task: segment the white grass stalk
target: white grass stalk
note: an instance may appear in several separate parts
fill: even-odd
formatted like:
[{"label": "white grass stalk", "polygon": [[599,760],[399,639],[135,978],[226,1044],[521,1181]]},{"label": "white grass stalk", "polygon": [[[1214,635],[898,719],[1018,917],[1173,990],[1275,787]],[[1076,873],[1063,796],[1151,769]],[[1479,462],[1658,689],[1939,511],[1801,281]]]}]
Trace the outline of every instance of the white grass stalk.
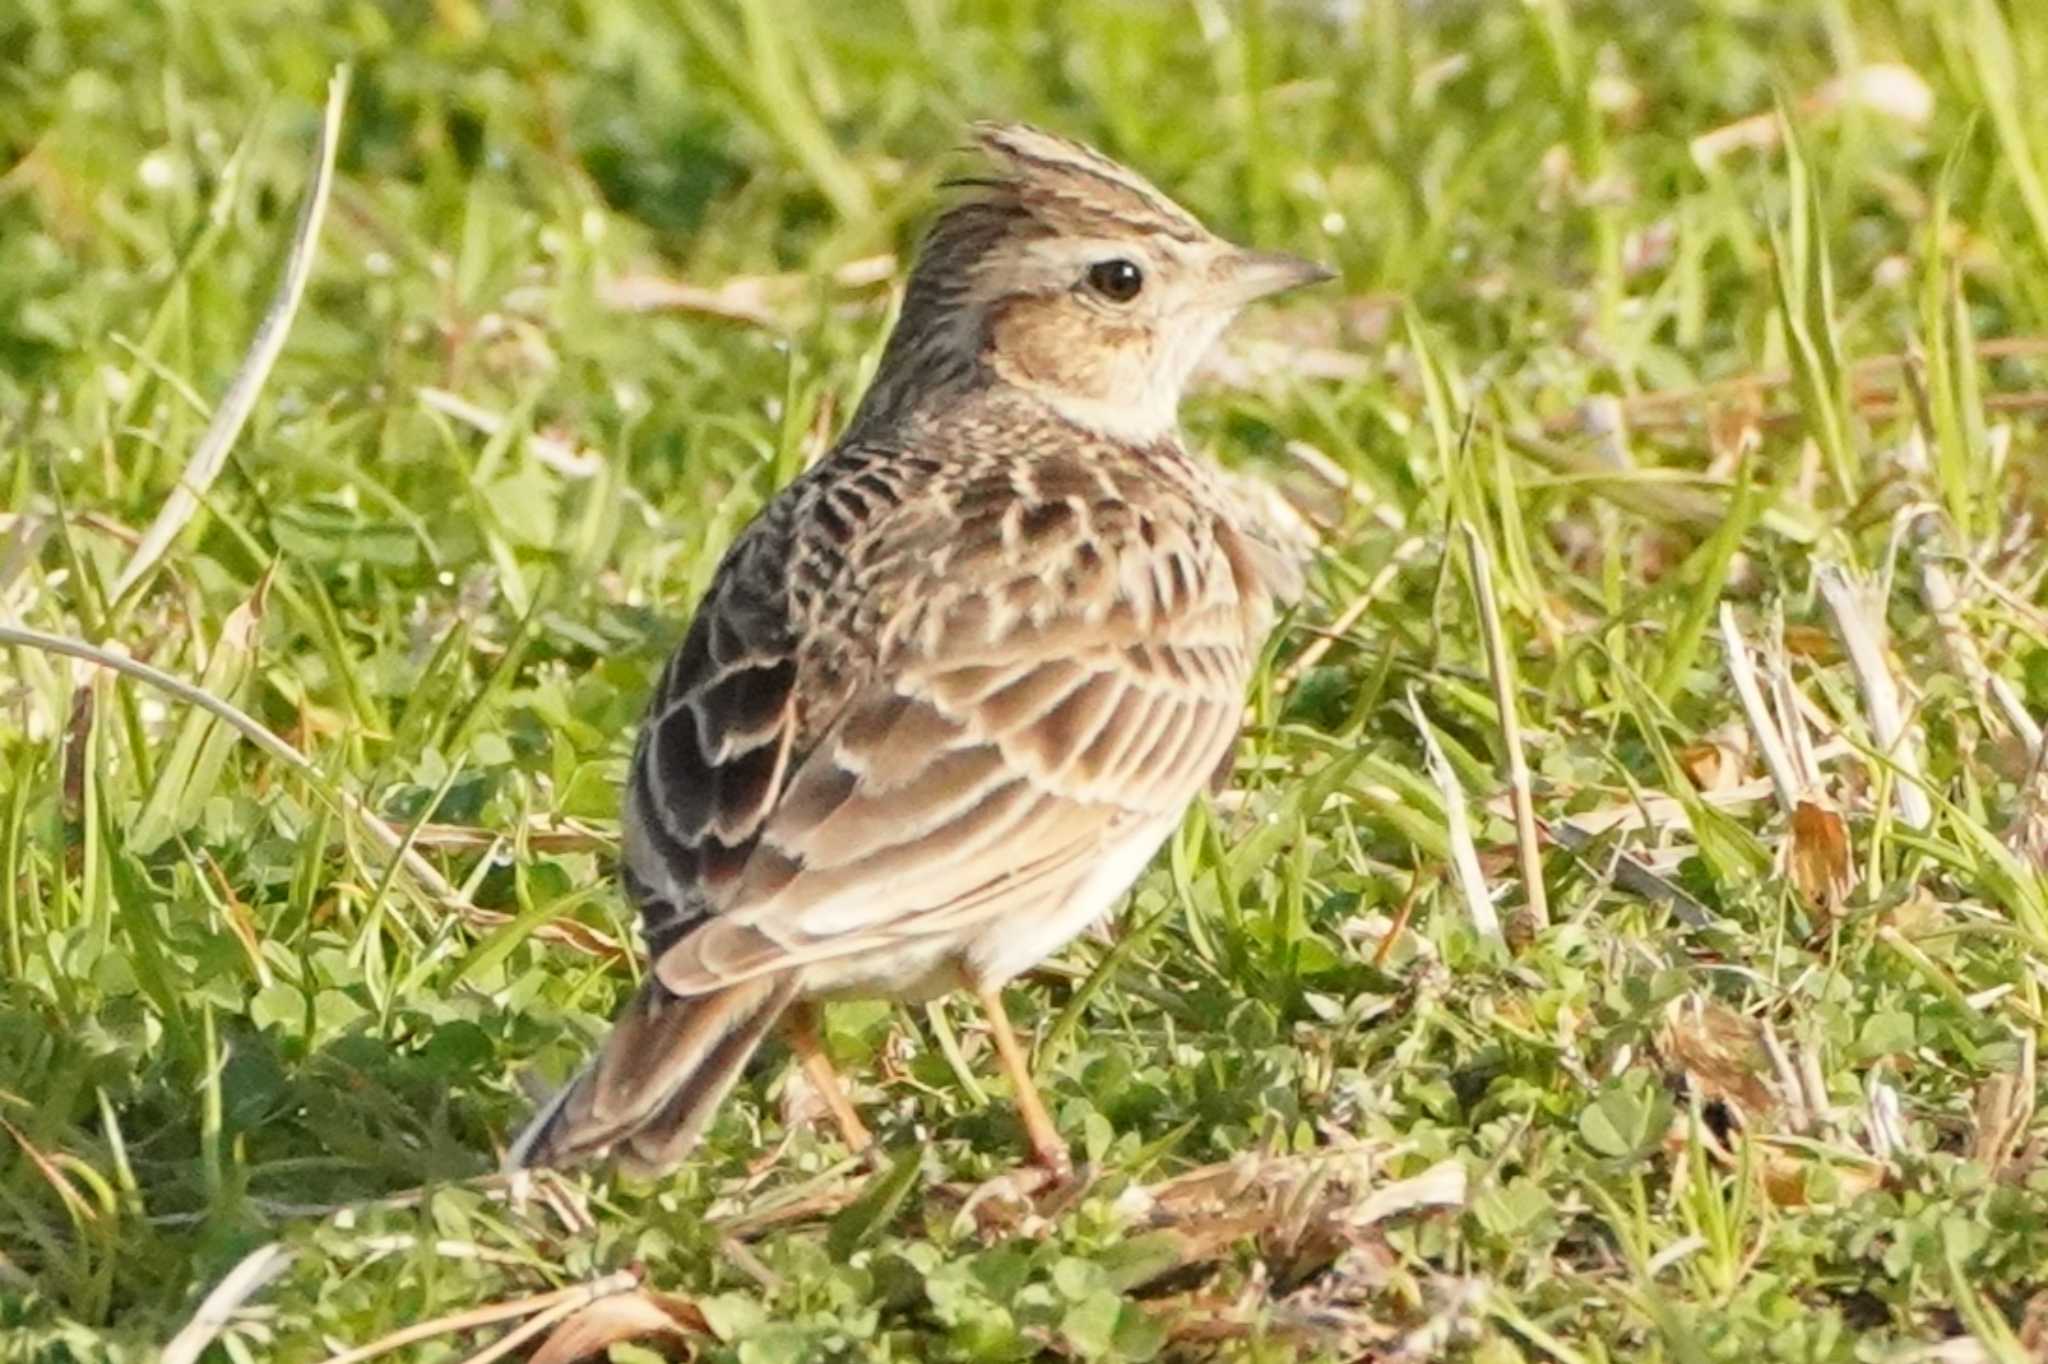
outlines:
[{"label": "white grass stalk", "polygon": [[330,1355],[322,1364],[356,1364],[418,1342],[519,1317],[526,1317],[530,1320],[470,1360],[495,1359],[565,1317],[604,1297],[633,1290],[639,1284],[639,1275],[627,1269],[598,1279],[504,1303],[493,1304],[407,1326],[368,1344]]},{"label": "white grass stalk", "polygon": [[1777,1097],[1785,1110],[1786,1125],[1793,1131],[1803,1133],[1812,1130],[1814,1118],[1807,1105],[1804,1084],[1791,1056],[1783,1045],[1768,1018],[1761,1021],[1758,1041],[1772,1069],[1773,1085]]},{"label": "white grass stalk", "polygon": [[1544,928],[1551,923],[1542,873],[1541,850],[1519,715],[1513,659],[1508,650],[1494,587],[1491,554],[1475,527],[1468,523],[1460,523],[1470,563],[1502,737],[1507,759],[1509,789],[1517,837],[1518,857],[1524,883],[1526,912],[1535,926]]},{"label": "white grass stalk", "polygon": [[1407,696],[1410,713],[1423,743],[1429,771],[1445,802],[1447,832],[1454,874],[1478,934],[1487,941],[1505,946],[1501,925],[1478,858],[1469,823],[1465,793],[1418,701],[1416,690],[1410,686]]},{"label": "white grass stalk", "polygon": [[111,596],[116,603],[148,575],[194,515],[226,461],[287,338],[311,272],[317,243],[331,191],[337,145],[349,81],[349,68],[343,64],[331,76],[320,138],[314,154],[314,170],[279,284],[236,373],[178,481],[115,582]]},{"label": "white grass stalk", "polygon": [[190,1320],[166,1343],[159,1357],[160,1364],[195,1364],[247,1300],[285,1272],[296,1259],[298,1251],[279,1242],[271,1242],[246,1255],[204,1298]]},{"label": "white grass stalk", "polygon": [[1790,762],[1796,789],[1801,800],[1816,800],[1824,790],[1824,778],[1812,744],[1806,700],[1794,683],[1785,638],[1782,611],[1774,607],[1769,633],[1765,641],[1765,667],[1777,716],[1780,735]]},{"label": "white grass stalk", "polygon": [[[540,463],[567,477],[580,479],[594,476],[603,469],[604,457],[594,451],[579,448],[571,442],[535,432],[527,435],[526,446]],[[423,405],[475,429],[486,437],[495,437],[504,430],[508,418],[446,390],[422,385],[415,391]]]},{"label": "white grass stalk", "polygon": [[1885,632],[1882,598],[1875,598],[1870,588],[1838,563],[1824,562],[1815,567],[1816,582],[1842,641],[1879,752],[1903,774],[1904,779],[1893,783],[1894,801],[1901,820],[1914,829],[1925,829],[1933,819],[1932,803],[1921,784],[1922,769],[1918,737],[1907,725],[1899,688],[1885,657]]},{"label": "white grass stalk", "polygon": [[1794,812],[1804,789],[1794,762],[1761,690],[1747,646],[1736,621],[1732,607],[1724,601],[1720,606],[1719,621],[1727,667],[1743,711],[1756,741],[1781,809],[1788,817]]},{"label": "white grass stalk", "polygon": [[533,1316],[492,1344],[466,1358],[462,1364],[494,1364],[542,1333],[582,1311],[598,1298],[596,1294],[583,1300],[563,1301]]}]

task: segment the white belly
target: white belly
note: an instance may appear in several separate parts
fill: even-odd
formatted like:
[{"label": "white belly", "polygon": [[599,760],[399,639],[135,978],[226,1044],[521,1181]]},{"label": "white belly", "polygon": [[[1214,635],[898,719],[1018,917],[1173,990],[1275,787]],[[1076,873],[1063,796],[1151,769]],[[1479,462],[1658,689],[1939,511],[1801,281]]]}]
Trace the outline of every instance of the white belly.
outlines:
[{"label": "white belly", "polygon": [[801,996],[812,999],[835,1000],[884,998],[916,1003],[959,989],[998,986],[1045,960],[1109,912],[1179,823],[1176,817],[1141,826],[1105,849],[1070,878],[1018,897],[1002,916],[978,925],[967,933],[898,938],[868,951],[814,961],[802,966]]},{"label": "white belly", "polygon": [[887,999],[918,1004],[964,987],[968,982],[961,973],[958,943],[951,938],[933,938],[894,943],[882,950],[815,962],[804,967],[800,989],[804,998],[831,1000]]},{"label": "white belly", "polygon": [[1051,905],[1032,905],[986,925],[964,946],[964,975],[977,986],[999,985],[1045,960],[1106,915],[1139,875],[1180,821],[1178,816],[1144,825],[1104,850],[1060,901]]}]

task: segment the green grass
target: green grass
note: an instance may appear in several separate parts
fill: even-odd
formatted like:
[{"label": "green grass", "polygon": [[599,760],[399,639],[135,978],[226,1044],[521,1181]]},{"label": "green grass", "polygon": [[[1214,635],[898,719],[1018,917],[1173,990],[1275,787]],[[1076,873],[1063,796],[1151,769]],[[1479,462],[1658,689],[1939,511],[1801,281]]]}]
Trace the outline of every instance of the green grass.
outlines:
[{"label": "green grass", "polygon": [[[207,1361],[303,1360],[637,1266],[716,1358],[1734,1361],[2030,1360],[2048,1346],[2048,1114],[2038,1110],[2048,944],[2041,773],[1952,647],[1964,638],[2035,720],[2048,719],[2043,356],[2010,340],[2048,333],[2048,19],[2031,0],[1692,0],[1682,3],[948,3],[12,0],[0,27],[0,621],[117,648],[238,704],[310,761],[303,774],[152,687],[29,646],[0,650],[0,1359],[153,1359],[243,1257],[278,1242],[289,1252],[208,1347]],[[1311,592],[1261,674],[1235,796],[1201,810],[1138,887],[1114,944],[1088,939],[1010,992],[1061,1124],[1100,1178],[1069,1207],[963,1218],[957,1192],[1017,1163],[1023,1144],[968,1005],[835,1008],[829,1037],[896,1166],[870,1175],[795,1107],[786,1054],[767,1054],[686,1170],[656,1185],[580,1175],[594,1229],[504,1202],[484,1177],[542,1086],[569,1073],[634,983],[630,917],[612,877],[617,785],[642,698],[725,543],[851,406],[880,346],[890,294],[841,270],[912,243],[969,117],[1036,119],[1129,159],[1231,236],[1339,265],[1344,283],[1250,317],[1227,350],[1244,362],[1188,402],[1189,435],[1228,464],[1274,479],[1325,526]],[[155,574],[118,601],[111,590],[226,390],[283,268],[333,66],[354,67],[333,197],[306,299],[232,458]],[[1760,778],[1725,663],[1724,600],[1762,667],[1779,613],[1827,778],[1784,874],[1789,822],[1771,797],[1717,805],[1694,783]],[[1539,818],[1642,812],[1649,824],[1544,848],[1549,925],[1524,916],[1503,745],[1460,522],[1488,545]],[[1933,815],[1913,827],[1815,585],[1824,561],[1891,575],[1884,616]],[[1458,782],[1508,942],[1477,933],[1408,697],[1412,690]],[[640,273],[710,288],[752,277],[775,325],[609,307],[607,284]],[[1814,94],[1862,64],[1904,67],[1933,93],[1926,120]],[[461,904],[391,863],[349,802],[396,822]],[[1695,137],[1781,108],[1792,139],[1697,157]],[[1458,1207],[1372,1202],[1432,1168],[1466,1177]],[[433,1334],[404,1358],[464,1360],[505,1321]],[[1921,594],[1930,562],[1962,597],[1945,626]],[[441,389],[499,419],[495,437],[421,393]],[[1633,426],[1617,441],[1579,415],[1617,402]],[[1894,533],[1910,504],[1939,510],[1932,535]],[[1222,1193],[1172,1180],[1238,1161]]]}]

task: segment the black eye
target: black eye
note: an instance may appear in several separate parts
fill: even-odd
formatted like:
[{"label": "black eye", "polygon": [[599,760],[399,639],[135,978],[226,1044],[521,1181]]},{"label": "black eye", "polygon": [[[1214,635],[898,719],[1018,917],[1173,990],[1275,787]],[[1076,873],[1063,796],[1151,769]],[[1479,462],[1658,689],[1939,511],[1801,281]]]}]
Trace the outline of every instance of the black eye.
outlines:
[{"label": "black eye", "polygon": [[1102,296],[1114,302],[1125,303],[1136,297],[1142,288],[1144,280],[1143,271],[1129,259],[1117,258],[1096,263],[1090,267],[1087,276],[1088,285]]}]

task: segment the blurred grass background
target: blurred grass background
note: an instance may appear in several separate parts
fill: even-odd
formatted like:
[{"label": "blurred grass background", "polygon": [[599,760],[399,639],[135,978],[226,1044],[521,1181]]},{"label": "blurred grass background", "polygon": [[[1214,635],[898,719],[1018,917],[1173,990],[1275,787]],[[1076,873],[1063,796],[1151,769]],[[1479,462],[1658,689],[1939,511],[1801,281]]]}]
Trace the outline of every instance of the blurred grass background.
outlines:
[{"label": "blurred grass background", "polygon": [[[638,1265],[708,1358],[2020,1361],[2048,1357],[2048,1180],[2037,1055],[2048,947],[2039,774],[2021,720],[2048,715],[2040,355],[2048,297],[2048,16],[2026,0],[971,2],[12,0],[0,13],[0,620],[116,648],[236,702],[313,762],[304,780],[153,689],[27,646],[0,652],[0,1359],[151,1360],[252,1251],[280,1273],[203,1333],[209,1360],[318,1360],[397,1330]],[[871,1177],[848,1161],[771,1054],[688,1170],[656,1186],[595,1180],[588,1231],[506,1207],[480,1177],[543,1085],[567,1075],[633,981],[630,920],[610,874],[617,784],[645,690],[732,534],[850,412],[967,119],[1036,120],[1134,164],[1228,236],[1329,260],[1344,283],[1246,319],[1185,411],[1194,441],[1282,490],[1323,532],[1313,591],[1262,673],[1238,792],[1199,813],[1139,888],[1116,943],[1085,941],[1013,993],[1064,1128],[1101,1172],[1089,1195],[1042,1218],[964,1218],[950,1189],[1002,1172],[1022,1150],[971,1010],[835,1009],[830,1034],[899,1169]],[[354,73],[312,285],[248,428],[159,571],[120,598],[111,589],[204,431],[283,268],[331,71]],[[1539,815],[1596,831],[1543,858],[1551,925],[1523,921],[1498,724],[1458,521],[1491,546]],[[1733,694],[1714,611],[1725,598],[1753,641],[1783,641],[1827,768],[1803,826],[1770,797]],[[1933,798],[1928,821],[1906,820],[1814,583],[1822,561],[1882,574],[1875,602]],[[1457,776],[1518,952],[1497,951],[1447,875],[1452,829],[1405,696],[1412,686]],[[393,869],[343,798],[404,829],[453,895]],[[1452,1162],[1458,1197],[1366,1217],[1370,1194]],[[465,1360],[506,1328],[456,1323],[406,1357]],[[1234,1160],[1227,1199],[1161,1182]],[[1958,586],[1952,609],[1929,608],[1928,566]]]}]

